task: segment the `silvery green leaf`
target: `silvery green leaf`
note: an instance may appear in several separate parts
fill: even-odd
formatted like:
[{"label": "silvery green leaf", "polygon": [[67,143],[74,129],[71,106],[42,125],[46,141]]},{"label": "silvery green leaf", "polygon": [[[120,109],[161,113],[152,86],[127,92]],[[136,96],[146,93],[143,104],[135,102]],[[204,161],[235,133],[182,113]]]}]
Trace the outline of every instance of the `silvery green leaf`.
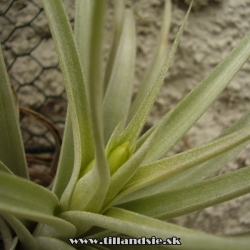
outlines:
[{"label": "silvery green leaf", "polygon": [[106,147],[106,155],[110,155],[109,154],[112,149],[115,149],[113,148],[118,145],[117,144],[122,128],[122,124],[120,123],[119,123],[114,130],[111,136],[110,137]]},{"label": "silvery green leaf", "polygon": [[[60,205],[60,210],[67,210],[69,207],[69,202],[74,189],[77,182],[80,169],[86,166],[93,158],[93,139],[96,156],[95,172],[92,172],[90,179],[83,179],[87,181],[94,180],[98,188],[89,193],[81,193],[91,198],[84,205],[90,209],[98,209],[95,201],[99,201],[99,208],[102,203],[102,197],[105,197],[105,193],[109,183],[109,171],[104,152],[104,144],[102,141],[101,107],[100,109],[102,93],[100,92],[101,86],[101,77],[100,73],[101,65],[101,44],[100,40],[101,36],[100,30],[102,27],[103,8],[105,3],[103,0],[99,5],[95,0],[92,14],[99,17],[93,21],[91,29],[91,35],[92,43],[90,52],[91,60],[88,75],[88,81],[93,83],[86,86],[80,61],[67,15],[60,0],[52,1],[43,0],[43,4],[49,23],[58,54],[59,59],[64,77],[69,103],[69,110],[71,117],[73,131],[75,155],[74,158],[74,167],[71,178],[61,198]],[[99,93],[99,99],[94,97]],[[90,107],[91,116],[90,116],[88,107]]]},{"label": "silvery green leaf", "polygon": [[[89,173],[78,180],[73,192],[70,206],[76,208],[75,205],[80,206],[77,210],[82,209],[88,211],[98,212],[101,208],[109,186],[110,173],[105,153],[104,146],[102,115],[102,99],[103,95],[102,78],[102,45],[103,35],[102,35],[106,1],[86,0],[83,7],[90,5],[91,12],[88,23],[92,26],[86,31],[89,44],[88,60],[89,66],[87,70],[82,70],[87,73],[87,83],[88,97],[90,112],[91,133],[93,138],[95,156],[94,154],[95,161],[94,168]],[[85,23],[78,21],[80,27],[76,31],[77,48],[86,41],[81,35],[81,27],[84,30]],[[87,167],[91,160],[86,165],[82,164],[82,168]],[[78,191],[82,186],[85,189]],[[86,55],[79,53],[81,57]],[[79,14],[77,18],[81,18]],[[83,202],[79,202],[79,198]]]},{"label": "silvery green leaf", "polygon": [[90,116],[88,107],[89,107],[86,88],[83,74],[71,27],[65,10],[60,0],[51,1],[47,0],[43,0],[43,5],[48,21],[59,59],[61,69],[64,77],[64,81],[66,89],[73,131],[74,145],[74,168],[69,182],[61,198],[61,210],[67,210],[68,208],[70,198],[78,177],[81,167],[89,163],[93,158],[93,143],[92,134],[90,126]]},{"label": "silvery green leaf", "polygon": [[74,144],[73,137],[72,124],[70,119],[69,110],[67,113],[64,132],[61,150],[56,174],[52,188],[52,190],[57,196],[59,200],[66,187],[70,179],[71,175],[73,171],[74,163]]},{"label": "silvery green leaf", "polygon": [[137,238],[144,236],[150,238],[153,236],[164,239],[169,237],[176,236],[181,239],[182,246],[173,246],[174,249],[183,249],[183,245],[188,250],[198,250],[202,249],[213,250],[223,249],[234,250],[237,248],[242,250],[246,250],[249,248],[250,240],[248,237],[234,238],[213,235],[189,229],[165,222],[136,213],[118,208],[110,208],[104,215],[87,212],[77,211],[71,211],[60,214],[59,216],[73,223],[79,231],[84,225],[93,225],[104,228]]},{"label": "silvery green leaf", "polygon": [[165,77],[166,72],[168,69],[172,61],[173,57],[175,53],[183,32],[191,9],[192,4],[191,4],[185,17],[176,37],[173,45],[166,60],[164,62],[162,66],[159,70],[157,76],[157,77],[154,83],[146,97],[143,101],[138,110],[125,129],[121,135],[120,141],[120,145],[126,141],[130,141],[132,143],[134,143],[138,136],[143,126],[153,104],[162,85]]},{"label": "silvery green leaf", "polygon": [[122,208],[139,213],[165,220],[183,215],[215,205],[232,199],[241,196],[250,192],[250,184],[249,179],[250,171],[250,167],[246,167],[241,169],[215,177],[190,185],[185,186],[143,198],[120,205]]},{"label": "silvery green leaf", "polygon": [[163,20],[156,50],[151,63],[145,75],[141,84],[140,84],[138,92],[136,97],[131,106],[128,119],[128,122],[132,119],[138,109],[150,90],[159,72],[159,69],[163,64],[165,60],[167,55],[168,45],[168,38],[170,27],[171,17],[171,13],[172,5],[171,0],[165,0],[165,4],[163,16]]},{"label": "silvery green leaf", "polygon": [[111,177],[110,185],[105,199],[103,211],[104,211],[116,200],[116,196],[128,181],[129,181],[139,168],[142,161],[154,140],[154,137],[155,133],[153,132],[150,136],[146,143],[142,144],[144,145],[138,149],[132,156],[132,157],[127,160]]},{"label": "silvery green leaf", "polygon": [[0,212],[5,213],[9,213],[15,216],[32,220],[44,223],[52,226],[53,227],[63,236],[71,235],[75,233],[75,229],[73,225],[54,216],[55,211],[59,202],[56,196],[51,192],[43,187],[40,186],[22,178],[2,172],[0,172]]},{"label": "silvery green leaf", "polygon": [[0,110],[0,161],[2,161],[4,165],[8,166],[11,171],[16,175],[23,177],[27,179],[30,178],[28,176],[26,160],[24,150],[20,129],[19,122],[17,114],[16,106],[13,94],[6,69],[2,52],[2,50],[0,47]]},{"label": "silvery green leaf", "polygon": [[124,0],[117,0],[115,1],[114,2],[114,11],[113,30],[114,37],[113,39],[108,60],[106,67],[103,86],[104,86],[104,95],[105,93],[107,88],[110,81],[110,77],[114,66],[114,63],[117,52],[118,46],[119,44],[122,31],[122,28],[124,24],[124,23],[125,4]]},{"label": "silvery green leaf", "polygon": [[37,247],[38,247],[34,238],[29,231],[23,224],[22,222],[13,216],[12,215],[4,214],[4,217],[6,221],[7,221],[14,231],[18,237],[20,243],[23,249],[32,250],[37,249]]},{"label": "silvery green leaf", "polygon": [[72,246],[63,241],[54,238],[48,237],[43,237],[39,236],[41,237],[35,237],[36,242],[39,250],[53,250],[57,249],[70,250],[74,250],[76,249]]},{"label": "silvery green leaf", "polygon": [[204,113],[208,108],[225,88],[248,59],[250,55],[250,33],[248,33],[242,40],[222,62],[214,69],[212,73],[208,76],[181,101],[171,112],[172,112],[170,116],[166,115],[162,119],[156,129],[158,134],[153,145],[143,161],[144,164],[150,163],[163,157],[185,134]]},{"label": "silvery green leaf", "polygon": [[[204,163],[198,164],[198,165],[184,171],[176,174],[161,181],[143,188],[124,197],[117,203],[121,203],[129,201],[159,193],[161,193],[170,189],[180,187],[185,185],[189,185],[198,181],[200,181],[208,177],[215,172],[224,166],[240,152],[248,143],[248,141],[241,144],[219,155],[214,157],[208,161]],[[217,139],[218,139],[237,131],[249,125],[250,125],[250,110],[242,118],[229,128],[224,131]]]},{"label": "silvery green leaf", "polygon": [[197,148],[192,149],[165,159],[141,166],[135,174],[124,187],[119,195],[121,197],[127,194],[160,181],[174,175],[196,166],[202,163],[212,159],[224,153],[228,152],[236,147],[246,143],[250,141],[250,124],[242,129],[223,137],[206,144]]},{"label": "silvery green leaf", "polygon": [[[185,171],[185,175],[183,172],[183,176],[177,176],[178,180],[177,182],[176,177],[175,177],[170,180],[169,181],[168,189],[173,188],[180,187],[185,185],[194,183],[202,180],[208,177],[212,174],[219,170],[224,166],[236,156],[245,148],[248,143],[249,142],[246,142],[224,153],[220,156],[214,158],[205,163],[199,165],[193,169],[188,170],[190,171]],[[223,137],[239,130],[249,125],[250,123],[250,111],[248,111],[245,115],[232,126],[224,131],[218,138],[222,138]]]},{"label": "silvery green leaf", "polygon": [[122,30],[120,41],[118,46],[110,79],[105,95],[103,103],[103,107],[104,131],[105,142],[107,143],[108,139],[119,122],[123,122],[122,123],[124,127],[126,121],[130,105],[132,94],[134,79],[135,58],[136,52],[136,41],[135,26],[133,14],[132,10],[126,10]]}]

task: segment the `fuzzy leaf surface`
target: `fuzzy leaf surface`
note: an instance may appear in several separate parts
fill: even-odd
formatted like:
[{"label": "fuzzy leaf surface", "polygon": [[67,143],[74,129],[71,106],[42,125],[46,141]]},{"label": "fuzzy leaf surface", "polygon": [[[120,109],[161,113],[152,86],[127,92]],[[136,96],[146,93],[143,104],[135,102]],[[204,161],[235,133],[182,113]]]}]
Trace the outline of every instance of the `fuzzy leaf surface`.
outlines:
[{"label": "fuzzy leaf surface", "polygon": [[165,115],[155,130],[156,130],[158,134],[154,143],[143,161],[144,164],[150,163],[163,157],[184,135],[202,115],[214,101],[241,68],[248,59],[250,55],[250,31],[224,60],[215,68],[211,74],[207,77],[195,88],[175,107],[170,116]]},{"label": "fuzzy leaf surface", "polygon": [[134,78],[135,59],[136,49],[136,43],[135,24],[133,15],[132,10],[126,10],[125,15],[120,42],[118,47],[116,56],[114,60],[114,64],[112,72],[108,86],[105,96],[103,104],[104,114],[103,112],[104,122],[104,130],[105,142],[107,142],[110,136],[119,122],[123,122],[122,123],[124,127],[126,121],[130,105],[132,94]]},{"label": "fuzzy leaf surface", "polygon": [[[246,142],[232,148],[232,149],[228,150],[223,153],[216,156],[204,163],[198,164],[198,165],[169,177],[161,181],[146,187],[127,195],[117,202],[117,204],[126,202],[140,198],[149,196],[154,194],[161,193],[168,190],[186,185],[190,185],[191,184],[202,180],[208,177],[220,169],[224,166],[237,155],[241,152],[241,150],[248,144],[247,140]],[[250,111],[248,111],[242,118],[229,128],[224,131],[217,139],[218,139],[237,131],[249,125],[250,125]]]},{"label": "fuzzy leaf surface", "polygon": [[117,51],[119,44],[122,31],[122,28],[124,24],[124,23],[125,4],[123,0],[118,0],[114,2],[114,12],[113,29],[113,33],[114,35],[112,44],[108,60],[106,67],[104,78],[104,84],[103,82],[104,90],[104,95],[106,91],[109,83],[110,81],[110,76],[111,76],[114,65],[115,58],[117,53]]},{"label": "fuzzy leaf surface", "polygon": [[67,113],[64,132],[61,150],[55,179],[53,185],[52,190],[57,196],[59,200],[68,184],[73,171],[74,163],[74,144],[73,137],[72,124],[70,119],[69,110]]},{"label": "fuzzy leaf surface", "polygon": [[104,215],[78,211],[71,211],[60,214],[61,217],[71,222],[80,230],[85,225],[94,225],[134,237],[140,237],[144,236],[150,238],[153,236],[165,239],[169,236],[177,235],[181,240],[182,246],[173,246],[174,249],[183,249],[183,245],[188,250],[204,249],[205,250],[215,250],[222,249],[235,250],[235,248],[246,250],[249,248],[250,239],[245,237],[239,238],[235,238],[216,236],[185,228],[142,215],[119,208],[110,208]]},{"label": "fuzzy leaf surface", "polygon": [[75,248],[68,244],[60,240],[54,238],[48,237],[35,237],[36,243],[37,241],[38,249],[41,250],[53,250],[57,249],[70,250],[75,250]]},{"label": "fuzzy leaf surface", "polygon": [[250,167],[245,167],[245,168],[238,170],[219,176],[190,185],[168,191],[126,203],[121,205],[122,208],[139,213],[165,220],[203,209],[235,198],[241,196],[250,192],[250,183],[249,179],[250,171]]},{"label": "fuzzy leaf surface", "polygon": [[[91,13],[88,17],[89,23],[91,27],[86,29],[88,43],[90,42],[88,56],[89,67],[83,70],[87,75],[87,85],[90,114],[91,131],[94,143],[95,161],[94,168],[86,175],[79,179],[75,187],[70,204],[70,209],[74,209],[97,212],[101,209],[103,202],[109,186],[110,173],[105,153],[104,146],[102,115],[102,100],[103,96],[102,77],[102,45],[103,35],[102,35],[106,1],[86,0],[82,6],[82,11],[87,5],[91,11]],[[76,31],[77,48],[80,48],[81,43],[85,41],[81,34],[81,30],[86,28],[84,22],[77,21],[79,27]],[[86,55],[80,53],[81,59]],[[81,18],[81,14],[76,17]],[[85,65],[82,60],[83,66]]]},{"label": "fuzzy leaf surface", "polygon": [[75,232],[75,229],[73,225],[54,216],[55,210],[58,204],[58,199],[53,193],[42,187],[27,180],[2,172],[0,172],[0,211],[7,214],[11,214],[19,217],[41,222],[50,225],[63,235],[71,234]]},{"label": "fuzzy leaf surface", "polygon": [[9,80],[1,48],[0,49],[0,110],[0,161],[2,161],[4,165],[8,166],[14,174],[27,179],[29,178],[28,176],[26,160],[24,150],[20,129],[19,122],[17,114],[15,101]]},{"label": "fuzzy leaf surface", "polygon": [[90,126],[87,93],[82,70],[69,20],[66,12],[60,0],[51,1],[47,0],[43,0],[43,5],[48,21],[57,52],[64,79],[67,95],[73,131],[74,143],[74,167],[72,175],[68,185],[62,196],[61,203],[62,210],[67,210],[72,192],[77,180],[81,166],[89,163],[93,158],[93,141]]},{"label": "fuzzy leaf surface", "polygon": [[231,150],[238,146],[244,144],[250,140],[250,125],[240,130],[206,144],[200,147],[186,151],[168,158],[140,167],[121,192],[125,192],[118,195],[121,196],[133,192],[137,190],[155,183],[193,167],[194,167],[215,157]]},{"label": "fuzzy leaf surface", "polygon": [[170,0],[165,0],[165,4],[163,16],[163,20],[159,37],[158,42],[154,56],[150,65],[145,75],[141,84],[140,84],[138,92],[136,97],[134,101],[131,106],[129,114],[128,121],[130,121],[133,117],[143,101],[146,97],[154,82],[157,77],[159,70],[163,64],[165,60],[167,55],[168,43],[168,37],[170,26],[171,18],[171,14],[172,4]]},{"label": "fuzzy leaf surface", "polygon": [[120,143],[121,144],[127,141],[134,143],[138,136],[143,126],[153,104],[162,85],[165,77],[166,72],[168,69],[172,61],[173,57],[175,53],[183,32],[191,9],[191,4],[183,22],[180,28],[176,37],[173,45],[166,60],[164,62],[153,85],[146,97],[140,106],[134,117],[133,117],[131,121],[127,126],[121,135],[119,144]]}]

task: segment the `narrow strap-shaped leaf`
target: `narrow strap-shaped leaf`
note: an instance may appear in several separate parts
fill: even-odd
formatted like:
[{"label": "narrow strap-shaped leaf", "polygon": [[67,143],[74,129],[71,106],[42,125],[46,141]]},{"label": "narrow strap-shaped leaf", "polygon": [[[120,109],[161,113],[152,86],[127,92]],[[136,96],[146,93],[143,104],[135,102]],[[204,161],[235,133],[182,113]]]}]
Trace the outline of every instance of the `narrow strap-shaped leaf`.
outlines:
[{"label": "narrow strap-shaped leaf", "polygon": [[113,28],[113,32],[114,36],[108,60],[106,67],[104,78],[104,84],[103,82],[104,91],[104,95],[106,91],[109,83],[110,82],[110,78],[114,65],[115,58],[120,40],[121,35],[122,31],[122,28],[124,24],[125,3],[124,1],[125,0],[118,0],[114,1],[114,13]]},{"label": "narrow strap-shaped leaf", "polygon": [[16,247],[18,243],[18,237],[16,237],[18,236],[14,237],[11,245],[9,249],[10,250],[16,250]]},{"label": "narrow strap-shaped leaf", "polygon": [[182,244],[181,246],[173,246],[174,249],[179,249],[196,250],[204,249],[205,250],[215,250],[222,249],[233,250],[238,249],[245,250],[249,249],[250,239],[246,237],[237,238],[235,237],[225,237],[212,235],[178,226],[170,223],[163,222],[159,220],[118,208],[111,208],[103,215],[86,212],[75,211],[71,211],[60,214],[62,218],[66,219],[75,225],[80,230],[84,225],[94,225],[127,235],[139,238],[143,236],[150,238],[153,236],[164,239],[174,236],[179,237]]},{"label": "narrow strap-shaped leaf", "polygon": [[35,237],[36,243],[37,241],[38,249],[41,250],[53,250],[57,249],[70,250],[74,250],[76,249],[72,246],[62,241],[55,238],[47,237]]},{"label": "narrow strap-shaped leaf", "polygon": [[12,235],[9,228],[6,223],[2,218],[0,215],[0,232],[1,236],[4,246],[4,250],[10,249],[10,247],[12,243],[13,240]]},{"label": "narrow strap-shaped leaf", "polygon": [[46,189],[38,185],[24,179],[6,173],[0,172],[0,212],[36,221],[44,223],[50,225],[63,235],[74,234],[75,230],[73,225],[54,216],[55,211],[58,204],[58,199],[53,193]]},{"label": "narrow strap-shaped leaf", "polygon": [[[224,166],[243,150],[248,143],[249,142],[246,142],[224,153],[220,156],[214,158],[205,163],[201,164],[194,168],[187,171],[183,172],[183,175],[179,174],[168,180],[169,184],[166,188],[165,190],[172,188],[170,187],[175,188],[180,187],[185,185],[189,185],[202,180],[208,177],[212,174],[219,170]],[[222,137],[239,130],[249,125],[250,125],[250,111],[248,111],[243,117],[232,126],[224,131],[218,138],[222,138]],[[158,190],[161,191],[162,189]]]},{"label": "narrow strap-shaped leaf", "polygon": [[140,199],[123,204],[121,207],[132,211],[166,220],[172,218],[186,214],[212,206],[232,199],[241,196],[250,192],[250,183],[249,179],[250,173],[250,167],[247,167],[222,175],[187,186],[175,189],[165,192]]},{"label": "narrow strap-shaped leaf", "polygon": [[106,147],[106,155],[109,155],[110,151],[117,145],[117,142],[121,132],[122,126],[122,125],[120,122],[116,127],[111,136],[109,139],[109,140]]},{"label": "narrow strap-shaped leaf", "polygon": [[74,144],[73,137],[72,124],[70,119],[69,110],[67,113],[64,132],[61,149],[59,161],[56,174],[53,185],[52,190],[57,196],[59,200],[60,199],[62,194],[64,191],[69,181],[73,171],[74,163]]},{"label": "narrow strap-shaped leaf", "polygon": [[207,77],[194,89],[178,104],[169,117],[168,116],[164,117],[156,128],[158,135],[150,150],[143,161],[144,164],[146,164],[163,157],[184,135],[202,115],[225,88],[248,59],[250,55],[250,31],[243,39],[221,63],[215,68],[211,74]]},{"label": "narrow strap-shaped leaf", "polygon": [[191,8],[191,4],[183,22],[179,30],[173,45],[171,49],[167,58],[160,69],[156,80],[154,84],[144,100],[140,106],[140,107],[131,121],[125,129],[121,135],[120,141],[120,145],[126,141],[130,141],[132,143],[134,143],[138,136],[143,126],[153,104],[162,85],[165,77],[166,72],[168,69],[172,60],[178,45],[187,21]]},{"label": "narrow strap-shaped leaf", "polygon": [[[136,146],[137,146],[136,150],[138,150],[149,137],[159,124],[160,122],[159,120],[155,125],[150,128],[149,130],[136,140]],[[171,117],[170,116],[173,110],[171,110],[166,114],[167,117]]]},{"label": "narrow strap-shaped leaf", "polygon": [[250,142],[250,124],[248,126],[240,130],[206,144],[200,147],[186,151],[182,153],[173,156],[150,164],[140,167],[134,176],[130,180],[121,192],[120,196],[127,194],[160,181],[190,168],[194,167],[199,164],[205,162],[238,146],[246,142]]},{"label": "narrow strap-shaped leaf", "polygon": [[43,0],[43,4],[57,52],[64,79],[68,100],[73,131],[74,143],[74,150],[75,154],[74,159],[74,167],[72,175],[68,185],[61,199],[61,208],[67,210],[68,208],[68,204],[74,187],[76,183],[81,166],[88,164],[93,158],[93,143],[90,126],[89,117],[87,94],[85,86],[83,74],[73,37],[72,30],[65,9],[63,8],[62,1],[58,0],[53,1]]},{"label": "narrow strap-shaped leaf", "polygon": [[112,72],[108,86],[105,96],[103,104],[104,114],[104,132],[105,142],[107,143],[108,139],[119,122],[123,122],[122,123],[124,127],[126,121],[131,101],[132,96],[135,61],[136,47],[136,41],[135,26],[133,14],[132,10],[129,9],[125,11],[125,15],[123,27],[119,45],[117,51]]},{"label": "narrow strap-shaped leaf", "polygon": [[95,159],[94,168],[87,174],[80,179],[77,183],[73,193],[70,205],[71,209],[83,210],[97,212],[101,209],[105,197],[109,186],[110,173],[105,153],[104,146],[102,115],[102,99],[103,95],[102,88],[102,39],[103,23],[105,12],[105,7],[106,1],[91,0],[93,7],[93,12],[91,24],[92,24],[90,38],[91,40],[89,64],[88,94],[90,106],[90,117],[93,139],[94,139]]},{"label": "narrow strap-shaped leaf", "polygon": [[91,35],[93,26],[94,2],[96,1],[82,0],[76,0],[75,3],[75,26],[74,31],[75,39],[82,67],[82,70],[84,74],[85,83],[87,88],[88,88],[90,75],[89,77],[90,70],[91,50],[92,43],[91,39]]},{"label": "narrow strap-shaped leaf", "polygon": [[116,200],[116,196],[128,181],[129,181],[139,168],[142,161],[154,140],[154,137],[155,133],[153,132],[150,136],[146,143],[142,144],[144,145],[138,149],[135,154],[122,165],[111,177],[110,186],[107,195],[105,199],[103,211],[104,211]]},{"label": "narrow strap-shaped leaf", "polygon": [[89,238],[103,238],[109,236],[114,236],[118,234],[118,232],[116,232],[109,230],[104,230],[100,232],[93,234],[92,232],[91,234],[88,232],[92,231],[92,228],[90,231],[89,230],[85,236],[84,234],[84,237]]},{"label": "narrow strap-shaped leaf", "polygon": [[165,6],[163,16],[163,20],[161,28],[161,30],[158,42],[154,56],[141,84],[140,84],[138,92],[136,97],[134,101],[131,106],[128,119],[128,122],[132,119],[135,114],[143,101],[146,97],[155,80],[157,77],[159,70],[163,64],[165,60],[167,55],[168,43],[168,36],[170,27],[171,17],[171,10],[172,6],[171,4],[171,0],[165,0]]},{"label": "narrow strap-shaped leaf", "polygon": [[[193,183],[200,181],[204,179],[220,169],[224,166],[237,155],[248,143],[248,141],[241,144],[219,155],[214,157],[210,160],[204,163],[199,164],[193,167],[182,172],[180,172],[161,181],[146,187],[134,192],[127,195],[116,203],[119,204],[129,201],[159,193],[161,193],[170,189],[192,184]],[[250,125],[250,110],[242,118],[229,128],[224,131],[217,139],[230,134],[239,130],[249,125]]]},{"label": "narrow strap-shaped leaf", "polygon": [[90,104],[90,117],[93,136],[95,143],[95,147],[98,147],[99,143],[102,147],[102,152],[104,149],[102,139],[103,141],[102,113],[102,100],[103,96],[102,89],[102,51],[103,29],[103,25],[105,13],[106,2],[105,0],[100,2],[96,0],[85,0],[83,1],[77,1],[76,12],[76,22],[75,33],[76,43],[80,58],[88,91],[88,95]]},{"label": "narrow strap-shaped leaf", "polygon": [[27,165],[26,162],[23,144],[20,130],[18,117],[17,115],[16,106],[13,94],[6,69],[2,52],[2,50],[0,47],[0,159],[5,165],[9,167],[14,174],[28,179]]},{"label": "narrow strap-shaped leaf", "polygon": [[4,163],[0,161],[0,171],[2,171],[9,174],[13,174],[13,172],[11,172],[9,168],[7,166],[6,167]]},{"label": "narrow strap-shaped leaf", "polygon": [[58,204],[58,200],[55,195],[48,190],[34,183],[18,177],[2,172],[0,172],[1,181],[0,184],[1,189],[0,190],[1,199],[0,200],[2,208],[12,205],[14,210],[21,210],[21,208],[27,209],[28,207],[32,211],[43,212],[43,213],[52,215],[55,209]]},{"label": "narrow strap-shaped leaf", "polygon": [[38,247],[34,238],[28,230],[21,222],[21,221],[16,218],[13,216],[5,214],[4,217],[5,219],[10,225],[15,232],[18,237],[19,241],[20,241],[21,245],[24,249],[31,250],[37,249],[37,247]]}]

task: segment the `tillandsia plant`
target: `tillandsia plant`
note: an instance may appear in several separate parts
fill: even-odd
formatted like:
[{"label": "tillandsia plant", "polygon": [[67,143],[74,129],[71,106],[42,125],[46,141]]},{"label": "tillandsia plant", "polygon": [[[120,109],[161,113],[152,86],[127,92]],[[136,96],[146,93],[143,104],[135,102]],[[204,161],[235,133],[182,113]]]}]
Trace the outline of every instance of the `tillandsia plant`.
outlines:
[{"label": "tillandsia plant", "polygon": [[[196,87],[174,108],[167,113],[160,121],[144,134],[140,136],[146,118],[163,83],[165,76],[178,45],[190,12],[190,6],[170,51],[167,56],[167,36],[170,24],[171,0],[165,0],[164,19],[155,55],[132,105],[131,101],[136,49],[135,28],[132,10],[125,8],[123,0],[115,0],[114,29],[114,39],[104,74],[102,53],[103,27],[106,5],[106,0],[76,0],[75,27],[73,32],[61,0],[42,0],[55,44],[59,59],[68,98],[68,110],[61,152],[56,175],[50,189],[37,185],[29,180],[23,145],[19,125],[17,108],[4,63],[2,52],[0,54],[0,211],[0,231],[4,249],[37,249],[41,250],[58,249],[123,249],[122,246],[112,245],[115,241],[121,244],[134,243],[134,245],[126,245],[124,249],[156,249],[165,247],[179,249],[249,249],[250,237],[233,237],[213,235],[165,222],[170,219],[215,205],[250,192],[250,166],[225,174],[211,178],[207,178],[223,166],[242,150],[250,140],[250,112],[246,113],[241,119],[211,142],[196,148],[165,158],[166,153],[178,142],[214,101],[244,64],[250,56],[250,34],[249,32],[227,57]],[[147,246],[134,246],[143,242],[155,245]]]}]

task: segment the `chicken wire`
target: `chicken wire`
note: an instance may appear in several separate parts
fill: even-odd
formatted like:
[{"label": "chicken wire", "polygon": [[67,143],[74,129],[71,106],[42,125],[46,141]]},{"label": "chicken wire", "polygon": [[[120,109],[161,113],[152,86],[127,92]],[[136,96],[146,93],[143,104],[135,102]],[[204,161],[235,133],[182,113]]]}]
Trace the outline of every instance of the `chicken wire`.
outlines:
[{"label": "chicken wire", "polygon": [[[23,0],[19,1],[9,0],[0,0],[0,39],[7,68],[11,83],[17,93],[20,106],[27,107],[44,115],[58,127],[62,133],[64,124],[67,106],[67,100],[63,80],[53,42],[46,18],[40,1],[33,0]],[[55,149],[54,143],[54,139],[50,131],[32,116],[21,114],[20,118],[21,122],[21,127],[26,153],[53,153]],[[72,17],[71,22],[74,22]]]}]

